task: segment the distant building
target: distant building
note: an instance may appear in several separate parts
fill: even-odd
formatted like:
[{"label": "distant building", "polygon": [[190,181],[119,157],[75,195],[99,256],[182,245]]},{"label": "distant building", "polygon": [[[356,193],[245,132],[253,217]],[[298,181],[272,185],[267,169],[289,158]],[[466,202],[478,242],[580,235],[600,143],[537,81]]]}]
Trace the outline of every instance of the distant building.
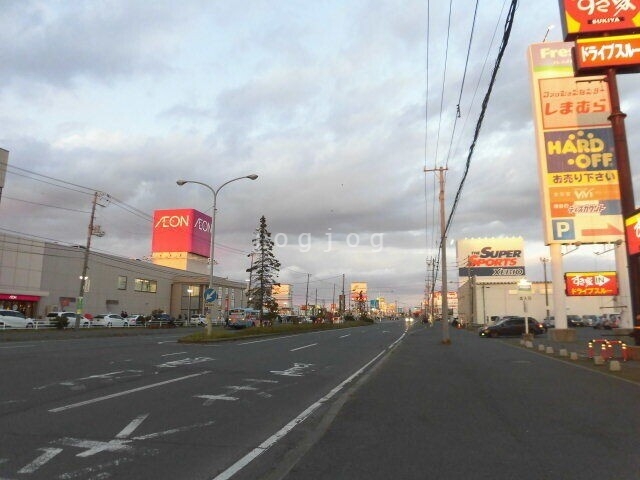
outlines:
[{"label": "distant building", "polygon": [[[209,282],[209,276],[201,272],[192,272],[127,258],[91,251],[88,258],[87,282],[85,286],[83,311],[91,314],[127,312],[148,315],[154,310],[162,310],[175,317],[192,313],[204,313],[203,293]],[[52,311],[76,311],[85,249],[83,246],[72,246],[12,235],[0,234],[0,307],[21,310],[28,317],[36,318]],[[214,311],[221,315],[230,308],[246,306],[245,283],[214,277],[214,284],[219,296],[214,304]]]}]

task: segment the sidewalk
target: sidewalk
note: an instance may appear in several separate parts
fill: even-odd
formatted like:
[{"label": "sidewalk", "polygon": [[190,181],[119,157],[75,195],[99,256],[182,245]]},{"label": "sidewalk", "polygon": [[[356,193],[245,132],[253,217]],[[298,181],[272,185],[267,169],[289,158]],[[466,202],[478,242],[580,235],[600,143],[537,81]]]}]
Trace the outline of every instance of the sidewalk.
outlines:
[{"label": "sidewalk", "polygon": [[[575,342],[561,342],[552,340],[549,334],[537,336],[533,339],[531,347],[526,346],[521,338],[504,338],[499,340],[533,350],[538,353],[579,365],[584,368],[588,368],[620,378],[640,383],[640,361],[631,359],[624,361],[622,353],[622,347],[614,342],[621,341],[629,348],[635,347],[635,341],[629,335],[618,335],[610,330],[594,330],[585,328],[578,330],[579,335]],[[613,357],[598,365],[593,358],[601,354],[601,340],[614,341]],[[620,371],[611,371],[611,361],[618,361],[620,365]],[[593,354],[589,352],[589,340],[597,340],[593,345]],[[577,359],[571,359],[571,353],[577,354]]]}]

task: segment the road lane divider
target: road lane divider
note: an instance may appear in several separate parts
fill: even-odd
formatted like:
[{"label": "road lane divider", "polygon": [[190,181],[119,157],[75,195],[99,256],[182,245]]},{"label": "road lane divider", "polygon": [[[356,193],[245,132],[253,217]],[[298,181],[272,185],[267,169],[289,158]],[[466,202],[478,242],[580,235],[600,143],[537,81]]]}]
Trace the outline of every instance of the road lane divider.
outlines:
[{"label": "road lane divider", "polygon": [[103,396],[88,400],[48,410],[51,413],[57,413],[68,410],[96,403],[123,396],[150,389],[173,383],[193,378],[210,373],[210,371],[206,371],[197,373],[160,382],[112,394]]},{"label": "road lane divider", "polygon": [[318,343],[313,343],[308,345],[295,348],[290,350],[290,352],[292,352],[304,349],[318,345]]}]

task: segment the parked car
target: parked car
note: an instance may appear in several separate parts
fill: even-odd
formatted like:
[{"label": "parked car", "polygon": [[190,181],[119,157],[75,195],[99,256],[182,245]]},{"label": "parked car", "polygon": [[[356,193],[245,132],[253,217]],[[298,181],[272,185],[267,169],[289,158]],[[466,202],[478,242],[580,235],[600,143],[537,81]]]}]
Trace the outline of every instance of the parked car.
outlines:
[{"label": "parked car", "polygon": [[601,317],[591,326],[595,329],[605,329],[609,330],[614,328],[618,328],[619,323],[617,318]]},{"label": "parked car", "polygon": [[151,319],[147,322],[145,326],[149,328],[171,328],[176,327],[176,323],[174,318],[170,315],[165,313],[161,313],[157,314],[153,314]]},{"label": "parked car", "polygon": [[124,319],[118,314],[102,314],[94,316],[93,321],[93,326],[112,327],[129,327],[129,322],[125,319]]},{"label": "parked car", "polygon": [[22,312],[14,310],[8,310],[2,309],[0,312],[0,329],[11,328],[33,328],[35,324],[34,320],[30,318],[26,318]]},{"label": "parked car", "polygon": [[546,328],[555,328],[555,318],[554,316],[550,316],[544,319],[546,320],[543,323]]},{"label": "parked car", "polygon": [[139,314],[130,314],[124,319],[128,322],[128,326],[140,326],[144,325],[145,321],[145,317],[143,315]]},{"label": "parked car", "polygon": [[205,326],[206,324],[206,315],[200,314],[193,314],[190,319],[190,323],[199,326]]},{"label": "parked car", "polygon": [[[525,333],[525,321],[524,317],[509,316],[504,318],[493,325],[488,325],[479,329],[479,335],[482,336],[495,338],[501,336],[518,336]],[[536,335],[542,334],[546,331],[543,325],[531,317],[528,317],[528,326],[529,333]]]},{"label": "parked car", "polygon": [[567,323],[568,327],[581,327],[585,326],[584,322],[582,317],[578,315],[567,315]]},{"label": "parked car", "polygon": [[[62,323],[61,328],[75,328],[76,317],[79,315],[74,312],[51,312],[45,316],[46,322],[46,325],[50,327],[58,327],[59,320]],[[80,319],[79,327],[83,328],[87,328],[91,326],[91,320],[83,315]]]},{"label": "parked car", "polygon": [[598,321],[600,317],[596,315],[582,315],[583,322],[584,326],[592,326]]}]

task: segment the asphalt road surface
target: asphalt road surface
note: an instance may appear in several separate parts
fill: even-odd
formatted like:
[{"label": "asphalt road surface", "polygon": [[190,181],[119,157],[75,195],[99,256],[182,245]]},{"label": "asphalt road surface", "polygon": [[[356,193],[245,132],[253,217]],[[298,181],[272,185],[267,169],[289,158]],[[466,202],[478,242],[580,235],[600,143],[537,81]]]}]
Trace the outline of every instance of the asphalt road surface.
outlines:
[{"label": "asphalt road surface", "polygon": [[640,400],[640,385],[519,347],[508,341],[482,338],[472,332],[451,330],[452,345],[441,345],[441,329],[395,322],[365,327],[280,337],[255,338],[204,345],[178,344],[179,330],[142,336],[0,343],[0,479],[204,479],[213,480],[414,479],[640,479],[640,455],[636,446],[640,420],[635,411]]},{"label": "asphalt road surface", "polygon": [[94,338],[48,341],[4,342],[0,346],[0,479],[210,479],[231,476],[244,468],[239,461],[268,441],[276,443],[308,415],[316,414],[362,371],[385,355],[405,334],[403,323],[388,323],[364,327],[287,336],[258,338],[208,344],[179,344],[180,331],[158,331],[158,335]]}]

